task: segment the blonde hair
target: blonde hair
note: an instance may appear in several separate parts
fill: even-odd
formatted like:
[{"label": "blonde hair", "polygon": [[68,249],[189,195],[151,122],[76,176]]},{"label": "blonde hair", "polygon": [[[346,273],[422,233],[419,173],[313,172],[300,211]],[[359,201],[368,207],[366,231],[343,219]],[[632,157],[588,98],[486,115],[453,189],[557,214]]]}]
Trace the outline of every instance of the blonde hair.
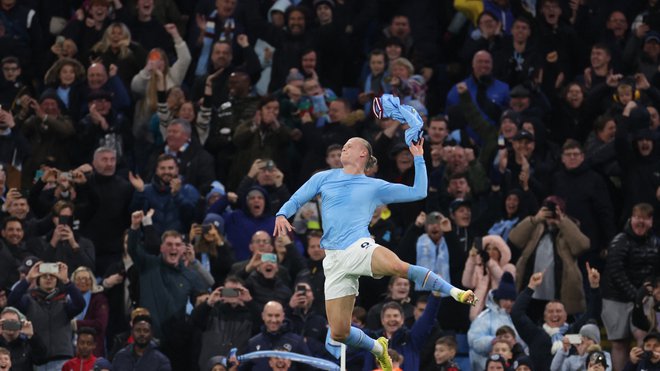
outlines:
[{"label": "blonde hair", "polygon": [[407,69],[411,77],[414,73],[414,68],[412,64],[408,59],[401,57],[392,61],[390,65],[390,74],[392,71],[394,66],[398,65],[403,67]]},{"label": "blonde hair", "polygon": [[373,150],[371,144],[366,140],[362,138],[358,137],[355,138],[359,139],[366,149],[367,149],[369,158],[366,162],[365,166],[365,170],[369,170],[377,165],[377,159],[373,154]]},{"label": "blonde hair", "polygon": [[119,47],[119,59],[125,59],[133,53],[129,47],[131,43],[131,35],[130,31],[126,25],[120,22],[114,22],[106,29],[100,41],[93,46],[92,51],[99,53],[104,53],[110,50],[111,44],[110,38],[113,29],[117,28],[121,29],[123,34],[123,38],[120,42]]},{"label": "blonde hair", "polygon": [[71,281],[75,282],[76,277],[81,273],[87,273],[89,274],[92,281],[92,287],[91,292],[92,294],[96,293],[101,292],[104,290],[103,286],[98,285],[96,281],[95,276],[91,269],[87,267],[83,266],[79,266],[71,275]]}]

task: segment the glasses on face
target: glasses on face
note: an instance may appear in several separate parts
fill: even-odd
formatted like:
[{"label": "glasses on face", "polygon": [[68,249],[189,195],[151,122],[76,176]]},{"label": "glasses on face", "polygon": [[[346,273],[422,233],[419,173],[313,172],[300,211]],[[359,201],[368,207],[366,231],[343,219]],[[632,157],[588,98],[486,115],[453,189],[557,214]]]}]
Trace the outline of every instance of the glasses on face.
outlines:
[{"label": "glasses on face", "polygon": [[10,72],[14,72],[18,70],[20,68],[16,67],[2,67],[3,71]]}]

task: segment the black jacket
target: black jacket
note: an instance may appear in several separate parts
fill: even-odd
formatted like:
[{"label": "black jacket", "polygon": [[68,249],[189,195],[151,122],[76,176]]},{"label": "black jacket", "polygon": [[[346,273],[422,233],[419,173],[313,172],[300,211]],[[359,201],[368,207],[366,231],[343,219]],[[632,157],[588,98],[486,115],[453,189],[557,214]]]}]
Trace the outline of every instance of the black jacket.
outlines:
[{"label": "black jacket", "polygon": [[616,229],[614,221],[614,212],[613,207],[607,186],[603,178],[597,173],[589,168],[588,164],[584,163],[577,168],[568,170],[564,167],[554,174],[552,181],[552,194],[559,196],[565,200],[567,208],[563,212],[578,220],[580,229],[591,240],[591,249],[598,251],[606,246],[611,240]]},{"label": "black jacket", "polygon": [[258,305],[260,312],[268,301],[274,300],[279,302],[284,306],[288,305],[289,300],[292,294],[292,291],[288,285],[276,275],[274,279],[267,279],[260,273],[256,271],[253,271],[246,280],[246,285],[249,289],[254,301]]},{"label": "black jacket", "polygon": [[10,342],[7,342],[5,338],[0,336],[0,346],[10,351],[11,355],[12,366],[11,370],[16,371],[33,371],[33,365],[41,363],[41,357],[47,353],[46,347],[39,335],[36,333],[29,339],[22,335]]},{"label": "black jacket", "polygon": [[614,237],[609,248],[606,262],[603,298],[609,299],[621,302],[634,302],[638,289],[646,279],[657,274],[659,270],[660,258],[660,243],[654,235],[650,234],[641,237],[634,234],[629,221],[623,231]]},{"label": "black jacket", "polygon": [[[89,191],[89,209],[78,209],[77,213],[81,216],[82,226],[82,234],[94,242],[97,256],[112,255],[121,256],[123,242],[122,233],[128,226],[129,206],[132,198],[133,188],[126,180],[116,175],[108,177],[95,172],[88,178],[87,184]],[[101,270],[98,274],[104,274]]]},{"label": "black jacket", "polygon": [[210,357],[217,355],[226,355],[231,348],[237,348],[239,353],[244,353],[248,345],[248,341],[252,335],[257,333],[258,327],[254,324],[260,322],[260,313],[254,302],[249,302],[244,306],[233,306],[223,303],[217,303],[214,307],[204,304],[196,306],[192,313],[192,323],[200,332],[200,353],[198,358],[200,369],[204,369]]},{"label": "black jacket", "polygon": [[[204,195],[210,190],[210,186],[215,178],[214,158],[195,141],[188,141],[188,147],[183,151],[178,152],[176,157],[179,167],[179,173],[183,178],[184,183],[193,185],[200,193]],[[164,153],[164,147],[159,150],[154,152],[149,161],[146,170],[146,179],[151,179],[154,175],[157,163],[157,157]]]}]

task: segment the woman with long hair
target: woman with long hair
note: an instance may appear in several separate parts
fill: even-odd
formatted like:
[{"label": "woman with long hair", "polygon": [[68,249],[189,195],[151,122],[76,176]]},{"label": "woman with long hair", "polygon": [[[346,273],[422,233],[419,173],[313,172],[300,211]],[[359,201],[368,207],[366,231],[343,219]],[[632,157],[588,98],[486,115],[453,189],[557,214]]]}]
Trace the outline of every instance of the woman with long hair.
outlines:
[{"label": "woman with long hair", "polygon": [[118,75],[127,88],[131,85],[131,80],[140,70],[141,65],[146,53],[140,45],[132,41],[131,33],[127,26],[120,22],[113,22],[105,31],[100,41],[93,46],[92,51],[92,60],[100,59],[106,67],[114,63],[118,68]]},{"label": "woman with long hair", "polygon": [[[163,90],[181,85],[192,60],[190,52],[185,42],[180,36],[176,27],[173,23],[165,25],[166,31],[172,36],[177,56],[176,62],[170,66],[168,57],[164,50],[157,48],[152,49],[149,53],[144,66],[139,72],[132,77],[131,85],[131,90],[138,96],[143,98],[137,104],[134,120],[134,134],[137,138],[148,139],[149,122],[153,114],[156,113],[158,105],[158,86],[164,84]],[[149,142],[153,142],[152,138]]]}]

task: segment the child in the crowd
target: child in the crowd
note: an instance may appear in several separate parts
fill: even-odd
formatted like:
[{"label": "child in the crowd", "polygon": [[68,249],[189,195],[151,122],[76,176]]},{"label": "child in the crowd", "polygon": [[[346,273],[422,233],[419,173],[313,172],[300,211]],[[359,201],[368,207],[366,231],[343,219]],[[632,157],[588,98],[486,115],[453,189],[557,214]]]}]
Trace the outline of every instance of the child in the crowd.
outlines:
[{"label": "child in the crowd", "polygon": [[507,368],[511,366],[513,355],[512,350],[510,345],[507,341],[501,340],[496,339],[493,343],[491,351],[491,355],[494,354],[499,354],[504,358],[506,362]]},{"label": "child in the crowd", "polygon": [[[405,358],[396,351],[396,350],[392,349],[388,349],[388,352],[392,361],[392,371],[402,371],[402,367],[404,359]],[[373,371],[382,371],[382,369],[376,369]]]},{"label": "child in the crowd", "polygon": [[434,355],[435,363],[426,369],[429,371],[460,371],[459,366],[454,361],[457,351],[457,342],[453,336],[444,336],[436,339]]}]

